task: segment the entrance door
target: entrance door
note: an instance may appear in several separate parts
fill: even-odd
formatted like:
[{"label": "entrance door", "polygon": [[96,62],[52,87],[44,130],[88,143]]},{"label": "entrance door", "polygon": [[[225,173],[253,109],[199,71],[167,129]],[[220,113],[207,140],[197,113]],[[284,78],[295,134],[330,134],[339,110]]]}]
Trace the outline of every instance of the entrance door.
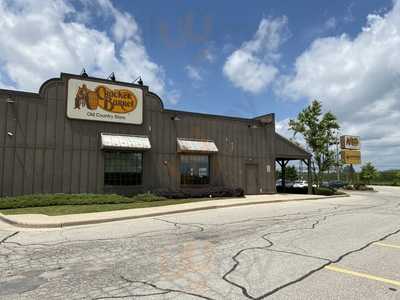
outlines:
[{"label": "entrance door", "polygon": [[258,170],[257,165],[253,164],[247,164],[246,167],[246,194],[256,194],[259,192],[258,187]]}]

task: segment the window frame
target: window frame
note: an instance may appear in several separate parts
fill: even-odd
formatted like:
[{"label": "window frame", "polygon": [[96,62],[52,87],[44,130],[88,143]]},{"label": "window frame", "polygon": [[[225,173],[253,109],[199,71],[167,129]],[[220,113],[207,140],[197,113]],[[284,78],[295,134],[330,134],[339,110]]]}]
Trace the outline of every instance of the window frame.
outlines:
[{"label": "window frame", "polygon": [[[179,177],[180,185],[186,187],[205,187],[210,186],[211,182],[211,155],[208,153],[181,153],[179,156]],[[182,157],[184,156],[195,156],[200,157],[198,156],[203,156],[207,157],[207,162],[208,162],[207,166],[208,170],[208,182],[206,183],[187,183],[182,181],[182,167],[181,169],[182,163]]]},{"label": "window frame", "polygon": [[[141,187],[143,186],[144,172],[144,153],[141,151],[121,150],[115,150],[109,149],[104,151],[103,156],[103,163],[104,161],[103,170],[103,182],[104,186],[125,187]],[[106,172],[106,153],[130,153],[139,154],[141,155],[140,164],[140,168],[141,172],[136,174],[140,174],[140,183],[138,184],[121,184],[123,183],[117,184],[111,184],[106,182],[106,173],[112,173],[110,172]],[[119,179],[120,183],[123,180]],[[120,172],[118,173],[122,173],[124,172]]]}]

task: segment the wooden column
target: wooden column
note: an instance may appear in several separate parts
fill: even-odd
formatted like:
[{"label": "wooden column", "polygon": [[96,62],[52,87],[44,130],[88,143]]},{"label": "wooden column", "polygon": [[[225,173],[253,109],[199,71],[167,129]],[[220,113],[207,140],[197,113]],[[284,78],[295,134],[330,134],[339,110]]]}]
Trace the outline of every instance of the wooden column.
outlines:
[{"label": "wooden column", "polygon": [[282,182],[282,188],[283,192],[285,192],[286,186],[286,167],[289,161],[290,160],[282,160],[281,169],[282,167],[282,172],[281,176]]},{"label": "wooden column", "polygon": [[308,174],[308,194],[312,194],[313,179],[311,165],[311,158],[310,156],[307,160]]}]

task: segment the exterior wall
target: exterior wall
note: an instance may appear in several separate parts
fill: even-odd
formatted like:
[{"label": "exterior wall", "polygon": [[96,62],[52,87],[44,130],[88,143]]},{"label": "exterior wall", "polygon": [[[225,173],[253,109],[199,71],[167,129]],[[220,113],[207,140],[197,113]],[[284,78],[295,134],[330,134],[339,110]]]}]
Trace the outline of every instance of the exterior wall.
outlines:
[{"label": "exterior wall", "polygon": [[[246,164],[254,164],[258,165],[259,193],[275,193],[275,123],[249,128],[254,120],[164,110],[162,103],[158,96],[148,91],[147,87],[117,82],[117,84],[144,88],[144,112],[142,125],[134,125],[67,119],[66,114],[66,84],[68,78],[80,76],[62,74],[61,79],[52,79],[43,84],[38,94],[0,90],[0,196],[41,193],[89,193],[122,192],[129,193],[163,188],[180,189],[179,157],[176,142],[176,138],[201,138],[214,140],[220,152],[210,155],[210,185],[242,187],[246,189]],[[153,149],[144,153],[143,174],[143,187],[104,187],[104,172],[103,153],[100,147],[100,132],[148,135]],[[171,120],[173,116],[178,116],[180,120]],[[96,81],[110,83],[106,80],[96,79]],[[266,172],[269,165],[270,173]],[[14,134],[9,137],[8,132]]]}]

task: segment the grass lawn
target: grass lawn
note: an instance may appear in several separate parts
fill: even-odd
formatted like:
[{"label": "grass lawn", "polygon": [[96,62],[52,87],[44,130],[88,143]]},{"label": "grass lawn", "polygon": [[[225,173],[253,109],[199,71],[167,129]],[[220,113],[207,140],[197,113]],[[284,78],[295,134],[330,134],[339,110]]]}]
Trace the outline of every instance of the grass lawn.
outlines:
[{"label": "grass lawn", "polygon": [[160,200],[152,202],[136,202],[128,203],[106,204],[94,204],[72,205],[56,205],[48,206],[30,207],[18,208],[4,209],[0,209],[0,213],[7,215],[18,214],[42,214],[51,216],[73,214],[86,213],[119,210],[139,208],[162,206],[202,201],[209,200],[215,200],[218,198],[197,198],[195,199],[170,199]]}]

